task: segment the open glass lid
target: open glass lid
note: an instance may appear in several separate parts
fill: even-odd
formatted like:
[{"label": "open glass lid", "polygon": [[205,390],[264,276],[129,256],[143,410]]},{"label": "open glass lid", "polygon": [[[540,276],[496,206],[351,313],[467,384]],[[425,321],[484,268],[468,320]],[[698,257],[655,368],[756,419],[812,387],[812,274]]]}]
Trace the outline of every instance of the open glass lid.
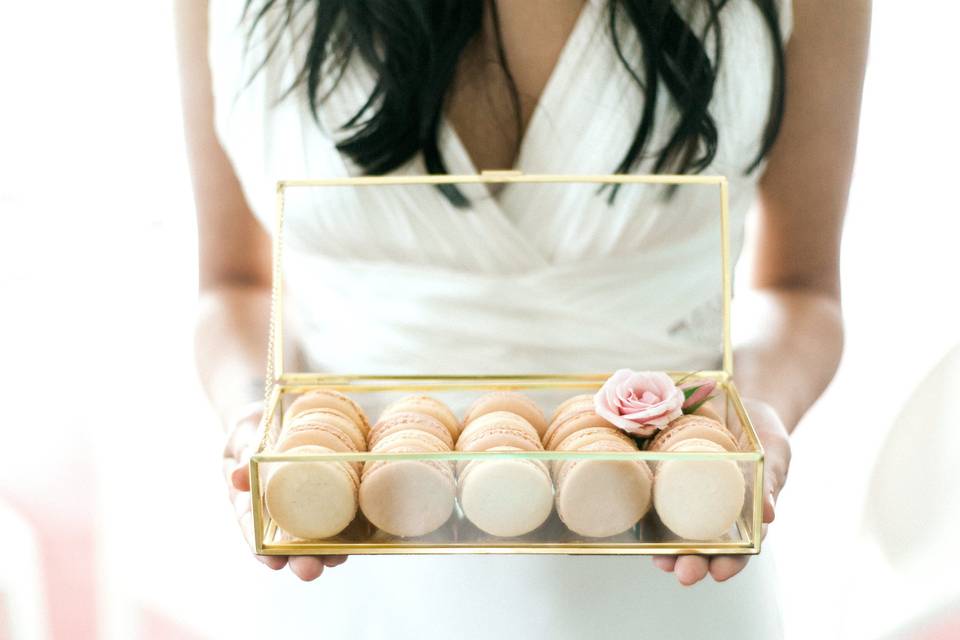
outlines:
[{"label": "open glass lid", "polygon": [[452,376],[558,374],[607,374],[619,368],[709,372],[723,376],[732,374],[729,332],[731,277],[726,179],[712,176],[524,175],[517,172],[487,172],[476,176],[389,176],[287,181],[279,182],[274,240],[274,301],[268,382],[321,384],[332,376]]}]

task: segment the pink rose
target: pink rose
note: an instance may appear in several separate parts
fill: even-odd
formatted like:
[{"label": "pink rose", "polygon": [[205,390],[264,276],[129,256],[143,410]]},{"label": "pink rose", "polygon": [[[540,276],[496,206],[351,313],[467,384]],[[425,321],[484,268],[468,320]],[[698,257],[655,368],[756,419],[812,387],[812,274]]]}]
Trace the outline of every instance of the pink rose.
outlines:
[{"label": "pink rose", "polygon": [[684,392],[686,399],[682,407],[685,412],[693,412],[708,399],[716,387],[716,382],[712,380],[695,380],[683,383],[677,386]]},{"label": "pink rose", "polygon": [[644,437],[648,437],[674,419],[681,416],[685,397],[683,392],[665,372],[636,372],[629,369],[620,369],[611,376],[594,396],[594,403],[597,414],[628,433]]}]

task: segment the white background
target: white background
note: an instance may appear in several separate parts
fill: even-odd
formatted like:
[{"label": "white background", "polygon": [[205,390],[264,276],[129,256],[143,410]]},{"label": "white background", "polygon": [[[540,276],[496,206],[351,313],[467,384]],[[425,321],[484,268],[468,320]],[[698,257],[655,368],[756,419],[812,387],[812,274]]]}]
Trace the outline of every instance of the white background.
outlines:
[{"label": "white background", "polygon": [[[219,469],[220,430],[205,406],[193,372],[191,347],[196,285],[195,226],[180,125],[170,9],[166,3],[8,3],[0,21],[0,300],[0,391],[3,407],[0,502],[41,504],[48,522],[93,522],[95,555],[79,571],[94,571],[97,634],[117,638],[135,637],[136,611],[150,610],[203,637],[246,637],[251,631],[242,613],[259,581],[294,578],[270,573],[246,557],[226,502]],[[952,2],[876,2],[858,159],[844,239],[843,293],[848,339],[841,369],[833,385],[801,425],[795,437],[794,462],[773,529],[789,638],[874,637],[924,612],[938,596],[901,594],[904,582],[879,566],[862,534],[862,513],[873,461],[902,404],[933,365],[960,339],[957,176],[958,126],[954,63],[960,12]],[[36,637],[58,629],[40,618]],[[90,468],[90,477],[69,475],[73,468]],[[14,553],[0,544],[0,574],[5,554]]]}]

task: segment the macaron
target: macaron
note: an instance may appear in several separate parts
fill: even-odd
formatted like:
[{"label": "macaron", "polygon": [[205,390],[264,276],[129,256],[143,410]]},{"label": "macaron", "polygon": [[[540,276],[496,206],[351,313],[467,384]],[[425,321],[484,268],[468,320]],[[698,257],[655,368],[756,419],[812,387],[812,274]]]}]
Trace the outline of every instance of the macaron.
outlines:
[{"label": "macaron", "polygon": [[646,447],[648,451],[665,451],[679,441],[691,438],[705,439],[715,443],[728,451],[738,451],[739,447],[736,439],[726,428],[722,423],[707,416],[695,414],[685,414],[673,420],[656,434]]},{"label": "macaron", "polygon": [[[297,538],[310,539],[328,538],[339,533],[350,524],[356,516],[359,479],[351,466],[343,462],[325,461],[295,461],[271,464],[267,471],[264,492],[265,505],[268,513],[280,529]],[[332,452],[328,447],[306,445],[293,448],[285,452],[289,454],[305,455]]]},{"label": "macaron", "polygon": [[457,439],[461,430],[461,424],[456,416],[445,403],[429,396],[421,395],[408,395],[387,406],[380,415],[380,420],[398,413],[415,413],[429,415],[443,424],[448,429],[453,442]]},{"label": "macaron", "polygon": [[367,439],[365,433],[360,426],[345,414],[337,410],[319,408],[307,410],[298,414],[284,424],[284,431],[280,437],[297,426],[305,424],[325,424],[338,429],[347,436],[358,450],[365,450],[367,446]]},{"label": "macaron", "polygon": [[[691,540],[708,540],[720,538],[729,531],[740,515],[746,498],[745,492],[746,484],[743,474],[737,462],[730,460],[685,460],[675,459],[663,461],[658,465],[655,476],[653,495],[654,508],[665,526],[679,537]],[[690,438],[673,444],[667,451],[684,452],[700,451],[705,452],[724,452],[724,447],[710,440],[699,438]]]},{"label": "macaron", "polygon": [[338,411],[355,422],[366,437],[370,427],[368,419],[360,405],[347,395],[331,389],[318,389],[300,395],[293,401],[284,414],[284,423],[299,414],[312,409],[330,409]]},{"label": "macaron", "polygon": [[[553,450],[562,451],[578,450],[586,446],[599,442],[621,443],[631,450],[638,450],[636,442],[621,430],[611,426],[599,426],[582,429],[571,434],[555,446]],[[555,460],[551,466],[557,471],[557,467],[565,461]]]},{"label": "macaron", "polygon": [[448,450],[453,448],[454,440],[448,428],[436,418],[428,414],[409,412],[401,412],[382,417],[371,429],[368,440],[371,451],[382,438],[394,432],[411,429],[417,429],[429,433],[444,442]]},{"label": "macaron", "polygon": [[[377,442],[375,446],[371,448],[371,452],[384,452],[402,448],[413,451],[434,452],[451,451],[444,441],[432,434],[413,428],[393,432],[385,436]],[[367,461],[366,465],[373,467],[378,463],[390,461]],[[446,465],[452,469],[452,461],[435,461]]]},{"label": "macaron", "polygon": [[[495,411],[476,418],[466,426],[457,441],[455,450],[470,452],[487,450],[497,446],[510,446],[529,451],[544,450],[536,429],[525,419],[519,415],[508,411]],[[461,472],[468,461],[457,461],[457,471]]]},{"label": "macaron", "polygon": [[594,394],[581,394],[567,399],[557,407],[553,414],[547,430],[543,437],[545,447],[550,450],[554,449],[568,436],[582,429],[597,427],[616,427],[595,412]]},{"label": "macaron", "polygon": [[[464,515],[481,530],[493,536],[506,537],[520,536],[534,530],[546,521],[552,511],[554,499],[553,484],[548,470],[541,460],[514,459],[470,460],[458,477],[458,496]],[[522,451],[523,449],[511,446],[493,446],[486,451]]]},{"label": "macaron", "polygon": [[[296,448],[304,446],[321,446],[336,452],[350,453],[359,451],[350,437],[337,427],[323,422],[306,422],[288,427],[272,450],[273,453],[284,453]],[[358,474],[362,469],[362,462],[358,461],[348,462]]]},{"label": "macaron", "polygon": [[[627,531],[643,518],[650,509],[653,474],[643,460],[581,460],[564,460],[556,475],[556,505],[559,518],[571,531],[586,537],[608,537]],[[617,438],[597,439],[574,450],[581,451],[637,451],[636,443],[630,445]]]},{"label": "macaron", "polygon": [[694,411],[694,415],[701,415],[713,419],[722,424],[725,423],[719,412],[712,404],[709,400],[699,407]]},{"label": "macaron", "polygon": [[593,402],[594,394],[580,394],[569,398],[556,407],[550,419],[550,424],[556,422],[559,417],[573,408],[576,407],[575,411],[587,405],[593,406]]},{"label": "macaron", "polygon": [[[361,511],[371,523],[382,531],[401,537],[410,537],[426,535],[443,525],[453,513],[456,499],[456,484],[449,464],[433,460],[381,460],[370,463],[364,470],[359,491],[359,503]],[[427,445],[419,441],[413,447],[389,444],[381,450],[400,453],[424,451]]]},{"label": "macaron", "polygon": [[464,417],[464,427],[468,426],[471,422],[488,413],[507,411],[521,416],[536,429],[539,437],[543,436],[548,426],[542,411],[533,399],[521,393],[509,391],[495,391],[483,395],[476,399],[468,409]]}]

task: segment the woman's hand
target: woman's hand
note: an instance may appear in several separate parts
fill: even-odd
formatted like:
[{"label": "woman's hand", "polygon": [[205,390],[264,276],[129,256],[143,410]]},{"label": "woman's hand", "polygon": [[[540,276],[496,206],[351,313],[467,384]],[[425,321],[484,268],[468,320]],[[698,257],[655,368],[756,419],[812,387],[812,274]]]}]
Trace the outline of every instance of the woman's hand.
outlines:
[{"label": "woman's hand", "polygon": [[[262,413],[262,402],[248,404],[229,421],[227,439],[224,449],[224,460],[223,464],[229,495],[234,508],[243,534],[253,552],[255,548],[250,494],[249,459],[260,440],[259,424]],[[325,567],[334,567],[346,561],[348,555],[300,556],[277,556],[255,555],[256,558],[272,569],[279,570],[288,565],[293,573],[306,582],[313,580],[321,575]]]},{"label": "woman's hand", "polygon": [[[767,525],[774,520],[776,500],[786,480],[791,455],[788,431],[777,412],[767,403],[756,399],[743,398],[743,403],[752,420],[764,450],[764,493],[762,523],[762,536],[766,535]],[[713,556],[691,555],[675,556],[653,556],[653,562],[661,570],[674,573],[681,584],[689,586],[705,578],[708,572],[718,582],[727,580],[742,571],[749,560],[748,555],[717,555]]]}]

